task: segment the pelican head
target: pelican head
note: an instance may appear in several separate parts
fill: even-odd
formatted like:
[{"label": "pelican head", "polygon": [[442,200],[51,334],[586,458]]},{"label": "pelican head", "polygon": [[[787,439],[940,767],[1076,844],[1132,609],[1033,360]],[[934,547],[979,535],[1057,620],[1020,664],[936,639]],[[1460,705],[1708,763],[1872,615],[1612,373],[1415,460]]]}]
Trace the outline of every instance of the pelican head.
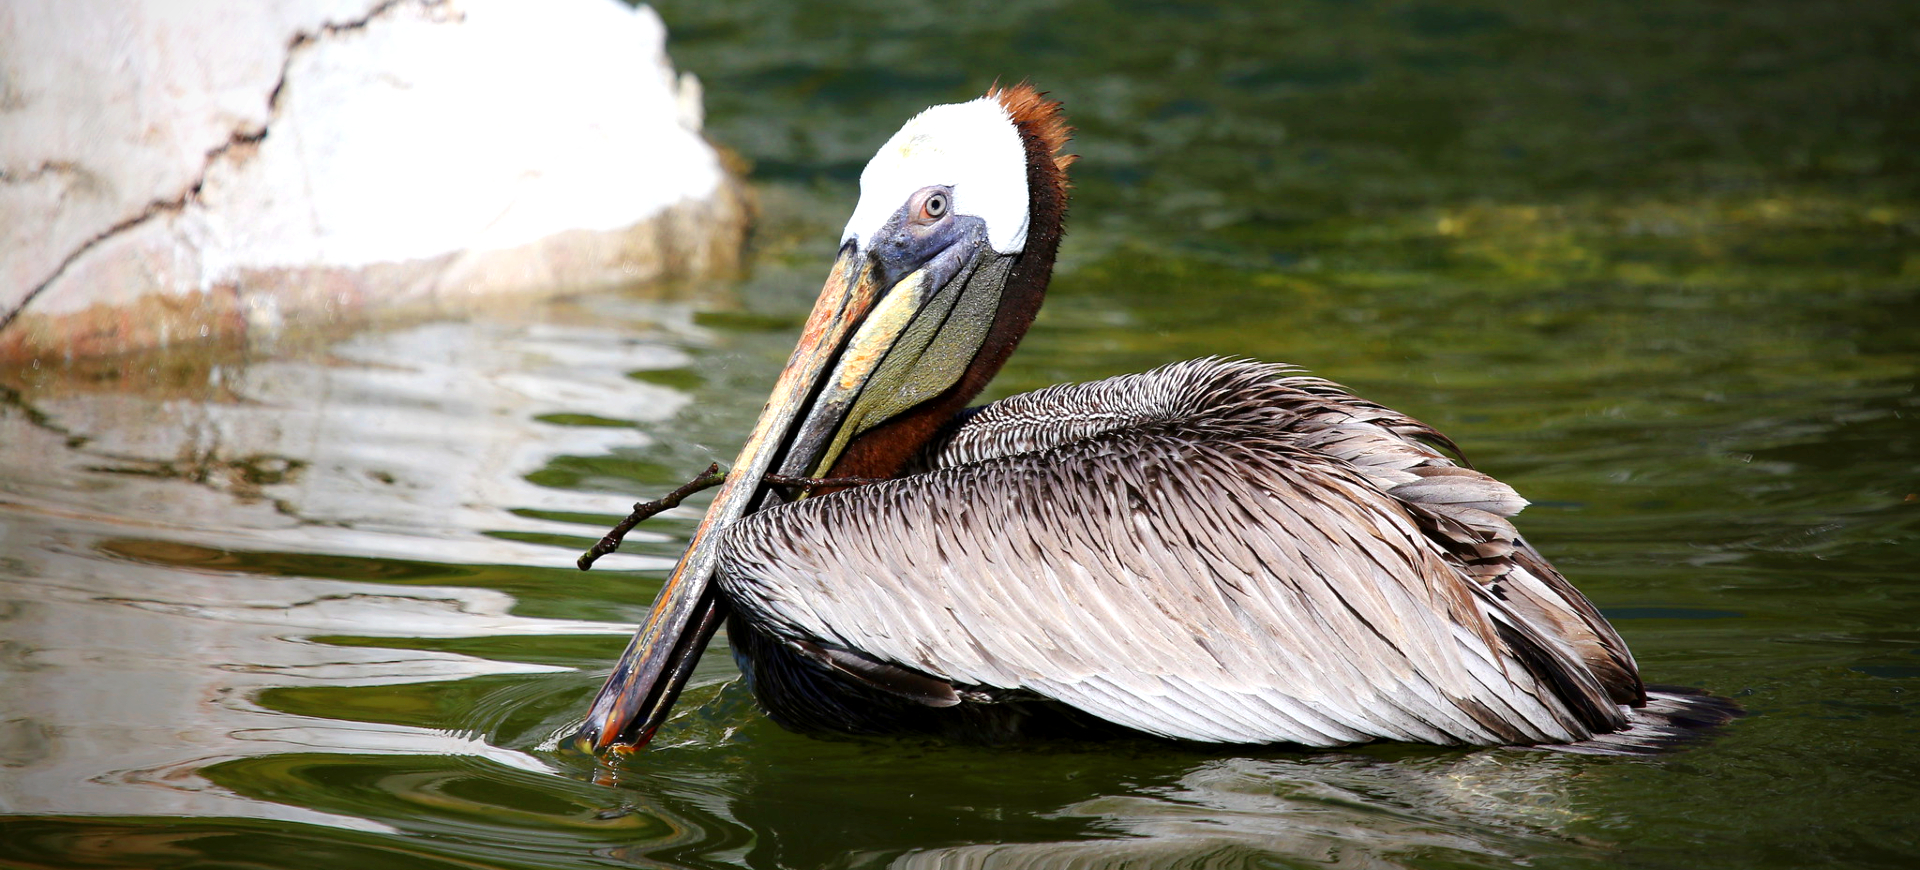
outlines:
[{"label": "pelican head", "polygon": [[1025,148],[1017,126],[1006,106],[991,95],[964,103],[932,107],[909,121],[872,158],[861,175],[861,198],[848,223],[841,242],[872,251],[875,242],[915,221],[926,223],[941,216],[915,213],[938,193],[954,219],[982,227],[993,250],[1006,255],[1018,254],[1025,244],[1029,217]]},{"label": "pelican head", "polygon": [[593,750],[644,745],[662,721],[726,609],[708,583],[728,525],[748,512],[777,504],[783,497],[764,481],[769,472],[796,477],[888,477],[986,385],[1031,323],[1049,279],[1064,217],[1068,155],[1059,153],[1069,134],[1055,104],[1024,83],[965,103],[932,107],[911,120],[880,149],[861,174],[861,193],[820,296],[758,422],[682,557],[575,738]]}]

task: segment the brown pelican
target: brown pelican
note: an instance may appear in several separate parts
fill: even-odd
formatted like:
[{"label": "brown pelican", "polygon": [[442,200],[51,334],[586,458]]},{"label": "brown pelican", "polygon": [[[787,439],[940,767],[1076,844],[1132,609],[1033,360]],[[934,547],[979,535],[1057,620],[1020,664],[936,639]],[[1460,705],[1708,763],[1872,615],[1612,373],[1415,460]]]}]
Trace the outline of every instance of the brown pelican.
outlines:
[{"label": "brown pelican", "polygon": [[861,175],[861,195],[820,298],[757,426],[575,740],[594,749],[643,745],[660,725],[700,653],[723,619],[752,690],[770,716],[792,729],[860,733],[931,731],[993,738],[1091,726],[1191,741],[1332,746],[1380,739],[1445,744],[1559,745],[1600,752],[1650,751],[1729,714],[1729,704],[1691,690],[1648,691],[1626,646],[1604,617],[1522,538],[1508,520],[1526,504],[1511,488],[1455,459],[1451,441],[1423,423],[1280,365],[1202,358],[1088,384],[1058,386],[966,410],[1030,325],[1050,278],[1067,205],[1068,129],[1057,104],[1025,84],[919,114],[882,147]]}]

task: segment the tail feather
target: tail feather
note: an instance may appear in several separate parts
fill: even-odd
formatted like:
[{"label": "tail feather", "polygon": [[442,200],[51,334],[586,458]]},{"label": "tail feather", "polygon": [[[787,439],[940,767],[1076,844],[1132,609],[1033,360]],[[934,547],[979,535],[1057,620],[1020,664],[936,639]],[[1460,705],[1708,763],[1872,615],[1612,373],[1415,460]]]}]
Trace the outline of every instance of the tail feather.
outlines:
[{"label": "tail feather", "polygon": [[1628,727],[1573,743],[1542,745],[1529,748],[1575,754],[1600,755],[1653,755],[1675,750],[1705,738],[1733,719],[1744,715],[1744,710],[1732,700],[1712,695],[1703,690],[1684,687],[1648,685],[1646,705],[1628,709]]}]

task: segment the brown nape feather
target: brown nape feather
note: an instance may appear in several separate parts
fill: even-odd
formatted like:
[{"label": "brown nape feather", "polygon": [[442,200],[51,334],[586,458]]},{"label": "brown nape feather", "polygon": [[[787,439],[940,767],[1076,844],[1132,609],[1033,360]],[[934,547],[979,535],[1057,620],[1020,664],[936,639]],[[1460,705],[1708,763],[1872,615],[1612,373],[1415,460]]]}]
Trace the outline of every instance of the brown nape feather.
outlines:
[{"label": "brown nape feather", "polygon": [[1060,101],[1049,100],[1044,92],[1037,91],[1028,81],[1008,88],[996,85],[989,89],[987,96],[997,100],[1008,112],[1020,129],[1032,161],[1037,145],[1043,155],[1050,157],[1057,170],[1054,180],[1063,193],[1068,184],[1067,171],[1078,155],[1062,153],[1074,130],[1067,122]]},{"label": "brown nape feather", "polygon": [[[1009,273],[995,320],[981,348],[957,384],[854,439],[827,475],[831,477],[879,478],[896,476],[909,459],[989,383],[1028,330],[1043,300],[1063,233],[1069,186],[1067,170],[1077,156],[1061,153],[1072,133],[1058,102],[1049,99],[1026,82],[1009,88],[994,87],[987,93],[1007,110],[1020,133],[1026,151],[1030,210],[1026,247]],[[822,487],[816,494],[833,491]]]}]

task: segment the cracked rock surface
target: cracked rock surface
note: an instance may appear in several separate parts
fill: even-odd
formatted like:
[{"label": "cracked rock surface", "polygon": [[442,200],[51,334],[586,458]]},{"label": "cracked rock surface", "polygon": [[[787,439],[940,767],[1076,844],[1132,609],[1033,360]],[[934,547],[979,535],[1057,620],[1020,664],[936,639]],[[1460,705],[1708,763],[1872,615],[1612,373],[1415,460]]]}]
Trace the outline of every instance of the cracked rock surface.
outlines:
[{"label": "cracked rock surface", "polygon": [[736,262],[746,217],[739,188],[702,135],[697,84],[675,75],[664,53],[665,29],[654,12],[608,0],[295,0],[267,4],[22,0],[0,6],[0,360],[115,352],[222,334],[274,331],[289,323],[384,308],[454,308],[475,297],[511,292],[551,292],[728,269]]}]

